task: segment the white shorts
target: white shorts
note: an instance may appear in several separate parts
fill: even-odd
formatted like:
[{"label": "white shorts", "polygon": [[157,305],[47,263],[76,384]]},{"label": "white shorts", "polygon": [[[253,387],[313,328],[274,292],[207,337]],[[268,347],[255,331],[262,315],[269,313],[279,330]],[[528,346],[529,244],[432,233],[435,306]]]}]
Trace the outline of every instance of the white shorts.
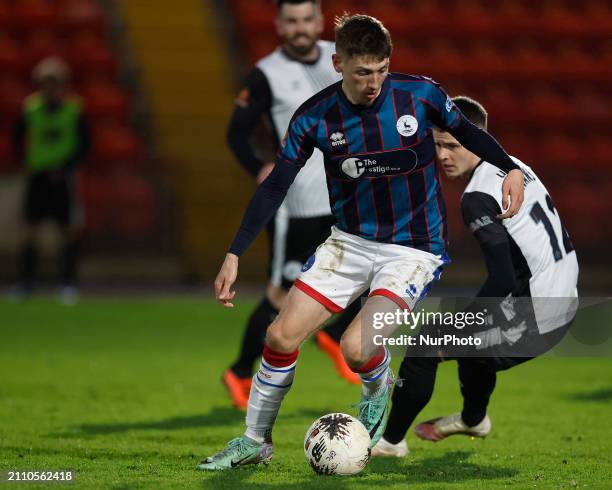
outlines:
[{"label": "white shorts", "polygon": [[417,249],[393,244],[374,242],[342,231],[333,226],[331,235],[316,251],[303,266],[301,274],[294,285],[336,314],[340,312],[370,288],[370,296],[379,295],[385,296],[392,300],[402,308],[412,310],[421,297],[427,293],[433,281],[439,279],[442,267],[448,261],[442,256],[438,256]]}]

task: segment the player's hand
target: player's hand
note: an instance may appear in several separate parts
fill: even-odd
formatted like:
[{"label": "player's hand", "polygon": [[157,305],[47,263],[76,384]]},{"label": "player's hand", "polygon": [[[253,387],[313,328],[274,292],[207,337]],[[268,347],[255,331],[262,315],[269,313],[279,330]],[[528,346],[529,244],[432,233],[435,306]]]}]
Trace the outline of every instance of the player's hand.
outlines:
[{"label": "player's hand", "polygon": [[268,162],[263,165],[259,171],[257,176],[256,177],[256,181],[258,185],[262,183],[269,175],[272,171],[275,165],[274,163],[270,162]]},{"label": "player's hand", "polygon": [[502,208],[503,214],[497,215],[497,219],[504,219],[509,218],[517,214],[524,200],[524,176],[521,170],[515,169],[509,172],[504,179],[502,186]]},{"label": "player's hand", "polygon": [[233,303],[231,302],[235,296],[235,291],[232,291],[231,288],[237,278],[238,270],[238,258],[235,254],[228,253],[214,282],[215,294],[218,301],[226,308],[233,308]]}]

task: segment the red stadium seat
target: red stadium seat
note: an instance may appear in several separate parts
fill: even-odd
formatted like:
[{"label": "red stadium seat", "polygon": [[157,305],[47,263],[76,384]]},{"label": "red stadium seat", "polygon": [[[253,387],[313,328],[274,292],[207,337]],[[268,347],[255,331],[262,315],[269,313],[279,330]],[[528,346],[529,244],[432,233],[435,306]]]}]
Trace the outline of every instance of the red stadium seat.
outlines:
[{"label": "red stadium seat", "polygon": [[28,77],[36,64],[43,59],[50,56],[58,56],[65,59],[64,46],[60,39],[52,31],[36,31],[26,39],[23,49],[24,67],[25,71],[24,76]]},{"label": "red stadium seat", "polygon": [[117,231],[122,235],[143,235],[150,231],[153,227],[155,214],[154,210],[155,206],[154,192],[150,184],[141,177],[131,174],[121,174],[120,178],[117,179],[115,187],[121,206],[121,211],[118,215],[116,221]]},{"label": "red stadium seat", "polygon": [[32,32],[40,30],[54,30],[57,26],[57,11],[54,3],[44,0],[19,0],[13,5],[12,19],[15,26],[22,32]]},{"label": "red stadium seat", "polygon": [[541,147],[541,153],[540,158],[546,165],[553,166],[558,169],[565,167],[569,169],[576,168],[583,168],[589,165],[588,158],[583,152],[580,140],[576,138],[555,132],[555,133],[541,138],[539,143]]},{"label": "red stadium seat", "polygon": [[113,120],[119,122],[123,122],[127,120],[128,106],[128,98],[120,88],[115,85],[105,83],[95,82],[85,85],[80,93],[85,98],[87,112],[89,117],[98,120]]},{"label": "red stadium seat", "polygon": [[91,0],[64,0],[60,2],[58,10],[58,20],[60,27],[63,32],[70,33],[81,31],[101,33],[104,27],[104,20],[102,12],[97,3]]},{"label": "red stadium seat", "polygon": [[155,206],[154,193],[151,185],[142,178],[131,173],[124,172],[105,175],[101,175],[87,171],[81,176],[80,191],[85,210],[85,222],[87,232],[96,235],[116,234],[125,237],[144,234],[150,232],[153,226],[155,217]]},{"label": "red stadium seat", "polygon": [[589,139],[585,142],[584,151],[584,158],[591,163],[593,168],[598,168],[603,171],[610,172],[610,162],[612,162],[612,145],[609,136],[597,136]]},{"label": "red stadium seat", "polygon": [[11,124],[22,111],[23,104],[25,99],[32,91],[30,86],[14,79],[5,79],[0,81],[0,112],[5,120],[6,120]]},{"label": "red stadium seat", "polygon": [[12,5],[9,3],[4,1],[0,1],[0,32],[6,33],[12,28],[14,24],[13,15]]},{"label": "red stadium seat", "polygon": [[507,152],[523,161],[529,165],[539,165],[541,154],[541,146],[539,142],[535,141],[532,135],[525,133],[520,133],[513,131],[508,132],[502,129],[503,130],[492,132]]},{"label": "red stadium seat", "polygon": [[258,39],[256,43],[251,43],[247,44],[247,61],[249,66],[253,66],[258,60],[265,56],[266,56],[279,46],[280,42],[275,32],[271,32],[267,33],[263,33],[257,36]]},{"label": "red stadium seat", "polygon": [[117,64],[114,55],[109,49],[105,41],[95,34],[88,34],[80,36],[77,36],[67,51],[67,57],[72,66],[78,67],[76,74],[79,80],[85,79],[111,81],[116,78]]},{"label": "red stadium seat", "polygon": [[139,166],[142,146],[139,139],[136,135],[130,128],[122,126],[97,126],[94,131],[93,161],[100,167],[108,168],[118,166],[125,166],[132,167]]},{"label": "red stadium seat", "polygon": [[23,70],[23,63],[20,49],[16,42],[11,37],[0,35],[0,74],[5,74],[9,72],[18,73]]}]

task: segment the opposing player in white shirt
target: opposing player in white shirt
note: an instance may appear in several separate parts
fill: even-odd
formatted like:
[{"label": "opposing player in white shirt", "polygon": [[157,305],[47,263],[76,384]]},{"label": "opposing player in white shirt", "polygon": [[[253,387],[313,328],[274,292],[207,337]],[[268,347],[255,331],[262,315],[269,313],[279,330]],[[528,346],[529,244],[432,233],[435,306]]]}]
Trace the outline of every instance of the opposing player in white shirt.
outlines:
[{"label": "opposing player in white shirt", "polygon": [[[424,422],[416,426],[415,433],[422,439],[438,441],[456,433],[484,437],[491,431],[491,422],[487,414],[487,406],[496,384],[496,373],[532,359],[555,346],[562,338],[576,314],[578,266],[576,254],[548,191],[530,167],[515,159],[525,175],[525,190],[523,206],[516,216],[502,221],[497,218],[501,212],[501,186],[505,173],[467,150],[449,132],[434,130],[437,160],[448,178],[469,180],[460,201],[464,220],[480,245],[486,264],[488,276],[477,295],[475,304],[486,307],[505,298],[529,309],[524,319],[521,312],[504,325],[481,329],[475,334],[482,342],[482,347],[462,357],[455,352],[448,357],[457,359],[459,376],[464,403],[462,412]],[[432,395],[439,358],[411,354],[404,359],[398,377],[403,381],[393,390],[393,405],[385,433],[373,450],[372,455],[401,457],[407,453],[406,432],[419,413],[428,403]],[[483,129],[487,127],[487,113],[479,103],[462,95],[453,99],[454,103],[471,122]]]}]

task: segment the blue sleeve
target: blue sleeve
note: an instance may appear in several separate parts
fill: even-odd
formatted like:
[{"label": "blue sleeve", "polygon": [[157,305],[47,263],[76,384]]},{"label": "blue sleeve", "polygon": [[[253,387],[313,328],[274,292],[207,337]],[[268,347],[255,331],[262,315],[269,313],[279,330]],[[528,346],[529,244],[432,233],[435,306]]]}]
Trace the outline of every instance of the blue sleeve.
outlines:
[{"label": "blue sleeve", "polygon": [[442,129],[451,130],[455,128],[460,122],[462,115],[460,111],[439,84],[431,80],[427,94],[427,101],[428,117],[434,124]]},{"label": "blue sleeve", "polygon": [[287,165],[302,168],[315,150],[315,135],[318,124],[318,120],[305,114],[298,109],[291,121],[288,130],[280,145],[276,160],[277,165]]}]

